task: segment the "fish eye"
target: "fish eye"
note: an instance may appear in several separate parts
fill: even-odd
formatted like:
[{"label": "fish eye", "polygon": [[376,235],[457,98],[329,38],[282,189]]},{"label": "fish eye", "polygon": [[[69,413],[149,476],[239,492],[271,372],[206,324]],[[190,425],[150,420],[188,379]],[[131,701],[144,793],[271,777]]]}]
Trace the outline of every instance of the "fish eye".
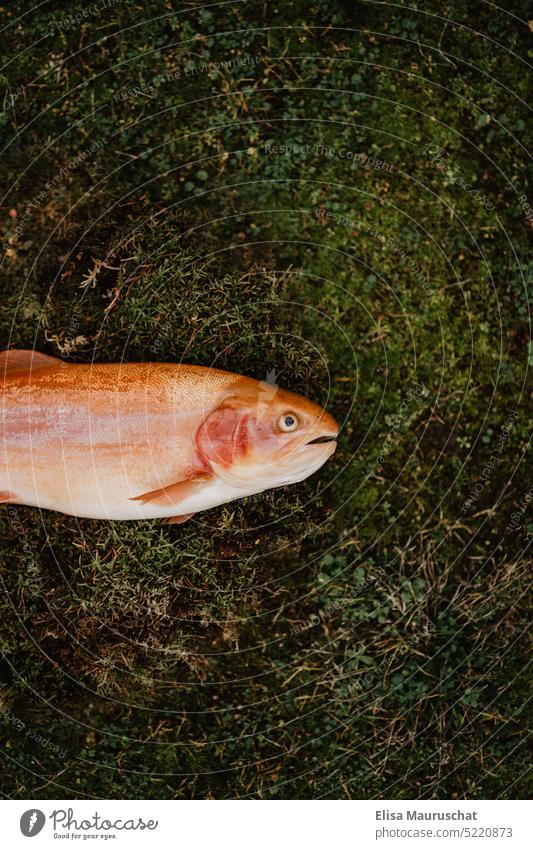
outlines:
[{"label": "fish eye", "polygon": [[291,432],[297,429],[299,421],[296,415],[292,412],[288,412],[283,414],[278,420],[278,424],[281,430],[285,432]]}]

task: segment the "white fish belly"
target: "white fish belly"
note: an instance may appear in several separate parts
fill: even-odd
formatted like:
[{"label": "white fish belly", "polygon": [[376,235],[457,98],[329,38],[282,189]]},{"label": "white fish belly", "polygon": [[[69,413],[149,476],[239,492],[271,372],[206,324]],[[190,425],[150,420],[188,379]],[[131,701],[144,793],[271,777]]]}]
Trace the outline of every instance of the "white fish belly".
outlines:
[{"label": "white fish belly", "polygon": [[179,503],[161,505],[133,500],[138,495],[174,483],[167,475],[161,479],[154,468],[143,474],[138,465],[133,464],[130,470],[117,471],[116,467],[109,470],[95,464],[92,468],[83,467],[73,458],[64,458],[62,463],[56,462],[53,468],[35,458],[33,463],[20,464],[14,461],[0,470],[0,490],[14,493],[18,503],[87,518],[114,520],[133,520],[163,518],[198,512],[250,494],[243,489],[231,486],[216,478],[211,481],[201,483],[196,491]]},{"label": "white fish belly", "polygon": [[0,491],[13,496],[13,502],[83,517],[102,519],[141,519],[172,515],[172,509],[157,507],[129,500],[143,493],[166,486],[184,478],[191,461],[192,439],[179,437],[178,416],[173,412],[148,415],[142,408],[139,413],[113,415],[112,398],[110,404],[111,414],[92,414],[88,408],[65,402],[60,406],[27,403],[18,407],[4,394],[0,420]]}]

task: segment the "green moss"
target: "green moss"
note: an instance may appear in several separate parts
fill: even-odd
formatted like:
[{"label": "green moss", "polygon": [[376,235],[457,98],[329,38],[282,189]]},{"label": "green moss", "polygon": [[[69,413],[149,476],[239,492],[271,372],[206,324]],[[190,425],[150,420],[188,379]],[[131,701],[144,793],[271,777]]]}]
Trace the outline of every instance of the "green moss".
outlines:
[{"label": "green moss", "polygon": [[[260,378],[275,370],[279,383],[324,403],[344,426],[336,455],[320,473],[301,484],[218,508],[181,527],[90,521],[1,507],[3,789],[12,798],[102,797],[481,798],[526,796],[524,652],[529,531],[524,505],[530,483],[525,460],[531,425],[525,402],[531,284],[524,200],[530,174],[523,148],[526,123],[525,24],[497,7],[458,0],[423,10],[327,0],[270,7],[254,2],[168,13],[168,4],[155,0],[138,10],[122,4],[68,25],[82,4],[20,17],[25,5],[14,1],[6,11],[5,52],[12,55],[0,125],[6,146],[0,165],[8,191],[1,225],[4,250],[0,323],[3,346],[28,346],[75,361],[156,360],[210,364]],[[28,727],[48,737],[50,747],[30,738]],[[513,15],[527,17],[519,2]]]}]

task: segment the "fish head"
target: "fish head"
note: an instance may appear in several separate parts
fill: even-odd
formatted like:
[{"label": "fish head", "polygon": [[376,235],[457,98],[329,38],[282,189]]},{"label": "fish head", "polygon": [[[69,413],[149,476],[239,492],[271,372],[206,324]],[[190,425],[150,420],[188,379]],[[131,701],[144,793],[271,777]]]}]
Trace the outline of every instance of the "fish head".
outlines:
[{"label": "fish head", "polygon": [[335,419],[320,406],[301,396],[265,382],[249,381],[245,385],[237,386],[204,421],[197,436],[197,446],[204,462],[208,463],[215,473],[227,483],[247,491],[258,491],[301,481],[319,469],[335,451],[339,428]]}]

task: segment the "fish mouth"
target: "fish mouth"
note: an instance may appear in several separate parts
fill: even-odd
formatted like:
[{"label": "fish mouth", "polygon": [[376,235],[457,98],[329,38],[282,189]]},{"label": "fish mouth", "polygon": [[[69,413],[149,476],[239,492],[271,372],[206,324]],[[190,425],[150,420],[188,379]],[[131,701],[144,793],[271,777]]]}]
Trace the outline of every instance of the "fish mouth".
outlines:
[{"label": "fish mouth", "polygon": [[336,440],[336,435],[324,435],[316,438],[306,443],[306,445],[311,445],[328,443]]}]

